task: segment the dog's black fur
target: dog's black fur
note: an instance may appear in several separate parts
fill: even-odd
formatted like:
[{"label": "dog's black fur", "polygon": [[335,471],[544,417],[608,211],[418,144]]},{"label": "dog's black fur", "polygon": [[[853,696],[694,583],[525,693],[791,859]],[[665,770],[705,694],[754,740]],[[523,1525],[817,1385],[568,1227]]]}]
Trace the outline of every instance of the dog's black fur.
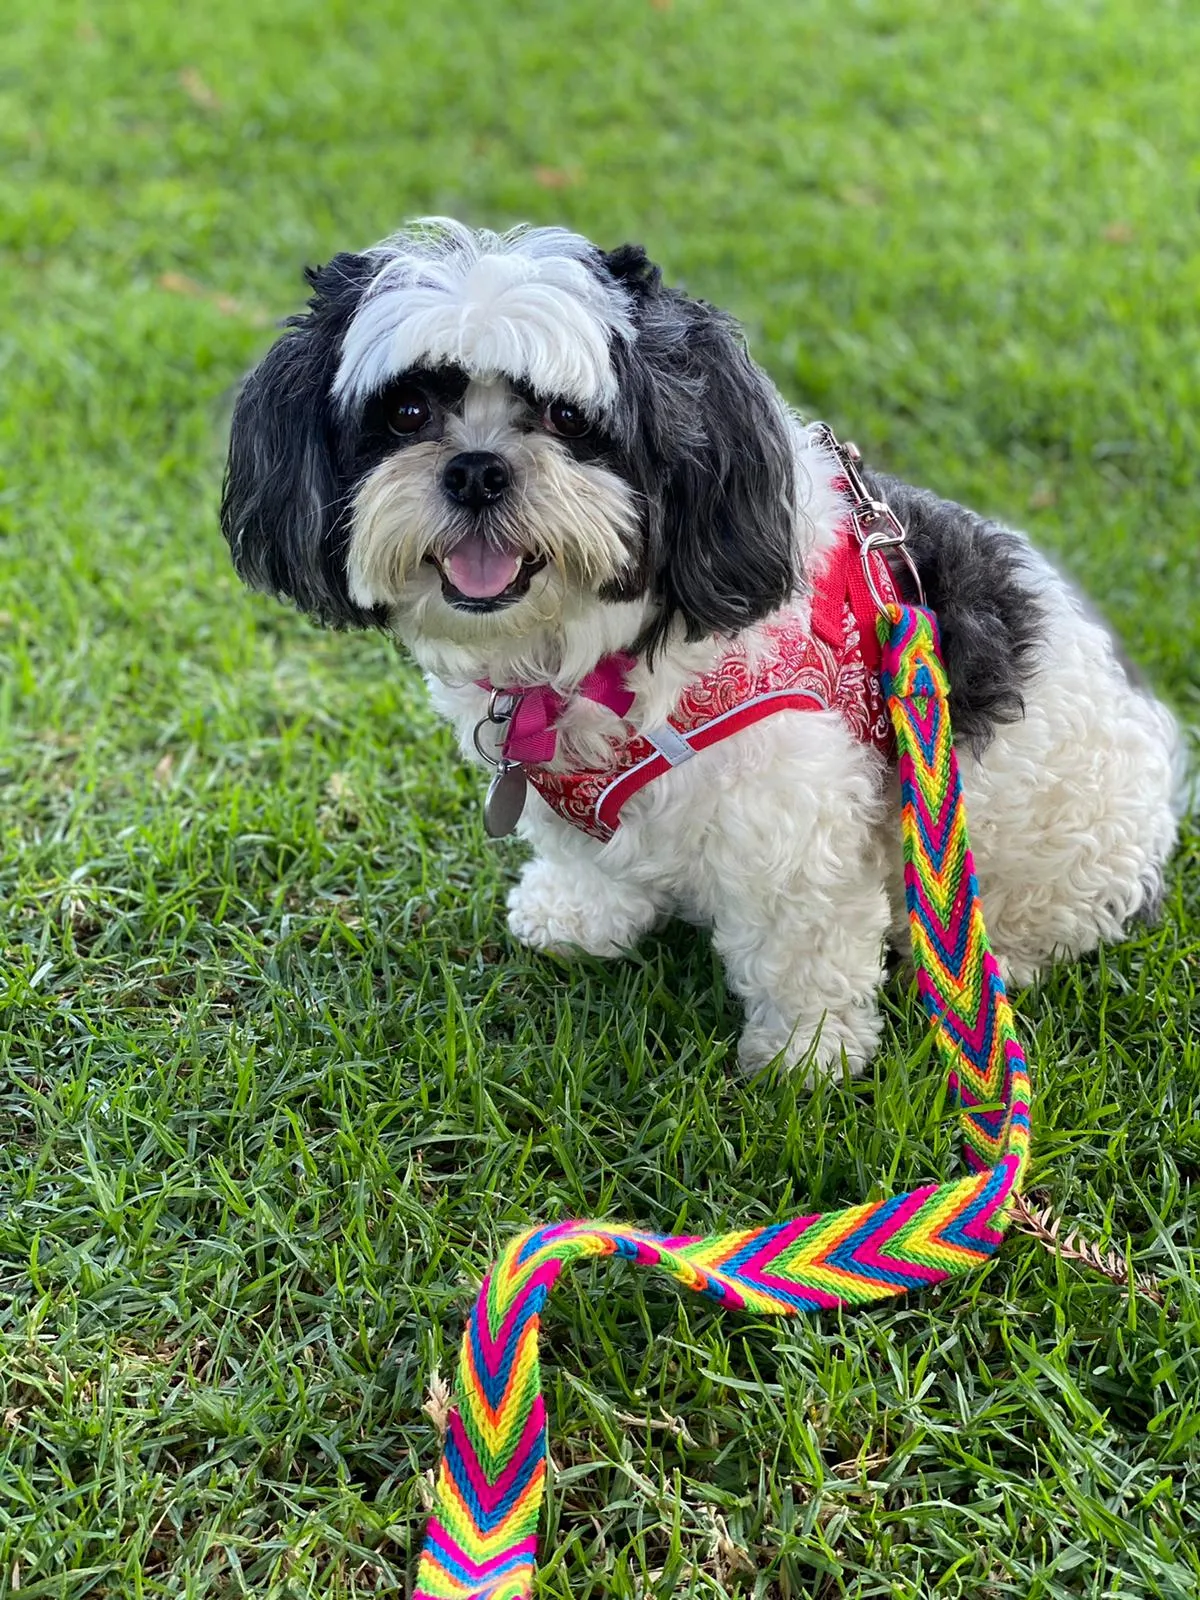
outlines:
[{"label": "dog's black fur", "polygon": [[642,593],[647,587],[657,604],[657,617],[638,647],[652,654],[677,619],[682,619],[688,639],[739,631],[781,606],[797,584],[792,548],[795,515],[792,458],[787,419],[772,383],[748,355],[740,326],[723,311],[663,285],[660,273],[639,246],[626,246],[603,258],[603,266],[632,293],[636,342],[614,344],[613,356],[622,398],[616,421],[617,469],[641,492],[647,511],[642,569],[621,590]]},{"label": "dog's black fur", "polygon": [[908,549],[917,567],[929,607],[936,613],[951,693],[951,711],[956,743],[981,754],[997,725],[1019,721],[1024,713],[1024,688],[1035,665],[1036,653],[1045,631],[1043,611],[1031,581],[1027,546],[1019,536],[955,503],[884,473],[865,473],[870,492],[889,503],[908,533]]},{"label": "dog's black fur", "polygon": [[222,525],[240,576],[252,587],[288,599],[315,618],[331,626],[364,628],[384,623],[384,615],[355,605],[348,595],[345,565],[358,430],[347,430],[336,413],[331,392],[343,338],[370,280],[372,265],[366,255],[341,254],[321,268],[305,271],[312,291],[307,312],[287,320],[287,330],[243,383],[235,406],[221,508]]}]

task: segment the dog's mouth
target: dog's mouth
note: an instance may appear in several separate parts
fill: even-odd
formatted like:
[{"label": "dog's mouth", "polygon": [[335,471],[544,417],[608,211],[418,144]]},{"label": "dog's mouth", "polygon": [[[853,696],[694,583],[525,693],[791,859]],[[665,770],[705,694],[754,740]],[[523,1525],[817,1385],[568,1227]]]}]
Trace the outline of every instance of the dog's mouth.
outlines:
[{"label": "dog's mouth", "polygon": [[545,556],[535,555],[513,540],[473,532],[465,535],[440,553],[428,557],[440,574],[443,596],[447,603],[459,611],[484,613],[510,605],[528,592],[532,579],[546,564]]}]

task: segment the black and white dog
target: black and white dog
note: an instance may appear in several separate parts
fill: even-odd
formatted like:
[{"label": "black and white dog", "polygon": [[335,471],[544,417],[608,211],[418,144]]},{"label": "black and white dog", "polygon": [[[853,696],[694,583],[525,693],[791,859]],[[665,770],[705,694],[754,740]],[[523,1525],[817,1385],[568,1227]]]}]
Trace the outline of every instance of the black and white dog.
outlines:
[{"label": "black and white dog", "polygon": [[[529,796],[518,827],[535,851],[508,899],[511,931],[530,947],[618,955],[667,914],[707,923],[746,1013],[739,1058],[751,1070],[779,1055],[812,1071],[842,1061],[861,1070],[879,1038],[878,992],[888,940],[904,936],[896,789],[886,756],[832,707],[764,716],[696,755],[679,732],[678,706],[734,657],[752,676],[783,635],[805,642],[822,573],[846,520],[845,476],[824,432],[802,426],[746,352],[736,324],[721,311],[667,287],[639,247],[607,253],[567,230],[540,227],[498,235],[431,220],[308,274],[313,298],[244,383],[234,416],[222,520],[241,577],[333,625],[387,628],[411,650],[468,758],[495,756],[478,732],[533,692],[550,695],[542,786]],[[892,478],[868,474],[868,486],[897,512],[942,632],[977,864],[991,939],[1007,975],[1025,984],[1053,959],[1085,952],[1155,906],[1175,836],[1179,743],[1169,712],[1128,678],[1105,628],[1026,538]],[[614,829],[587,828],[542,797],[555,773],[618,771],[630,741],[644,735],[665,755],[663,774],[631,796]],[[619,663],[620,698],[589,689],[599,664]]]}]

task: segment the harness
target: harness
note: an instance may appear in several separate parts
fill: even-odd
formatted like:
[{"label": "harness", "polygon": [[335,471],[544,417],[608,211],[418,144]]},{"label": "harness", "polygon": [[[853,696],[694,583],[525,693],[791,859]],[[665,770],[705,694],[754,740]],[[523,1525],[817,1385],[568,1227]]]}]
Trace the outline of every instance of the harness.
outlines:
[{"label": "harness", "polygon": [[[815,581],[809,627],[785,613],[764,625],[751,646],[736,640],[715,667],[689,682],[665,723],[643,730],[626,721],[624,738],[613,741],[613,759],[601,768],[561,770],[551,767],[556,745],[554,724],[567,702],[548,686],[493,688],[487,714],[474,731],[477,751],[497,769],[485,804],[485,824],[493,837],[511,831],[520,815],[527,780],[551,809],[578,829],[604,842],[613,837],[626,804],[649,784],[719,742],[780,711],[835,711],[855,738],[890,756],[894,741],[880,682],[879,617],[899,600],[898,584],[885,550],[902,550],[903,533],[889,508],[868,496],[853,446],[841,446],[827,429],[826,441],[843,468],[833,486],[846,497],[846,510]],[[576,693],[624,716],[634,702],[623,681],[635,658],[619,654],[604,658],[581,682]],[[503,729],[500,757],[490,754],[481,734],[489,725]]]}]

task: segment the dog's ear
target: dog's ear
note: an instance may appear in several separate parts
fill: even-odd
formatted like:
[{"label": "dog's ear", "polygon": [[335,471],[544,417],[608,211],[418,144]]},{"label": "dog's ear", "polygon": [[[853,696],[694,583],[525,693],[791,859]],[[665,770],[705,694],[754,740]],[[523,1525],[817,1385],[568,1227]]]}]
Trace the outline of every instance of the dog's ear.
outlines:
[{"label": "dog's ear", "polygon": [[749,357],[740,328],[727,313],[661,286],[657,269],[629,247],[616,255],[631,289],[637,339],[613,353],[623,397],[632,403],[630,448],[647,507],[645,582],[660,608],[647,645],[658,645],[675,619],[681,619],[688,638],[741,631],[782,605],[798,584],[794,553],[795,459],[787,414],[773,384]]},{"label": "dog's ear", "polygon": [[693,424],[703,435],[696,448],[684,446],[672,467],[665,500],[658,580],[666,606],[684,618],[689,638],[739,631],[780,606],[794,589],[795,464],[783,409],[772,384],[749,357],[736,323],[710,306],[692,303],[693,315],[686,342],[695,412]]},{"label": "dog's ear", "polygon": [[331,392],[346,329],[372,272],[369,257],[345,254],[306,274],[313,291],[306,314],[290,319],[288,329],[244,381],[234,409],[220,518],[239,575],[252,587],[292,600],[299,608],[330,625],[367,627],[377,621],[375,614],[353,604],[346,589],[345,552],[351,481]]},{"label": "dog's ear", "polygon": [[653,294],[659,290],[661,283],[661,271],[649,258],[644,248],[638,244],[627,243],[601,255],[601,263],[606,272],[635,297]]}]

